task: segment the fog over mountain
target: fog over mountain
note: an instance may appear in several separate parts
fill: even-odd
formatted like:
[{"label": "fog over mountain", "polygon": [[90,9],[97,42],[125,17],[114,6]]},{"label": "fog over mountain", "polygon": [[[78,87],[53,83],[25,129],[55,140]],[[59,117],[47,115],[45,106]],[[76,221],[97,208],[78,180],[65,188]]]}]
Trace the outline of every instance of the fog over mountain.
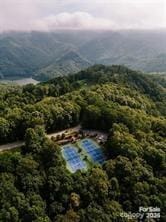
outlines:
[{"label": "fog over mountain", "polygon": [[166,68],[166,0],[83,0],[13,0],[0,0],[0,78],[4,79],[8,78],[33,77],[40,80],[46,80],[61,75],[78,72],[81,69],[94,64],[106,64],[104,65],[119,64],[126,65],[135,69],[148,72],[165,72]]},{"label": "fog over mountain", "polygon": [[50,31],[62,29],[99,29],[109,30],[116,29],[157,29],[166,28],[166,1],[164,0],[101,0],[53,0],[4,0],[6,1],[0,0],[0,32],[12,30],[19,31],[28,31],[32,30],[45,31]]}]

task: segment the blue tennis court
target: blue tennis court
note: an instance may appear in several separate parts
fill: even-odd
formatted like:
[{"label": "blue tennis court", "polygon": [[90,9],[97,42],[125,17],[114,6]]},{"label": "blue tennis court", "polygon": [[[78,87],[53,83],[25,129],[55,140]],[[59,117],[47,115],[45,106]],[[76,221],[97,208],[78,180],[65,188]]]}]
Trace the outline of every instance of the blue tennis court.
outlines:
[{"label": "blue tennis court", "polygon": [[96,149],[92,151],[89,152],[89,154],[95,163],[96,162],[102,164],[104,163],[105,159],[103,152],[102,153],[101,149],[97,148],[99,149]]},{"label": "blue tennis court", "polygon": [[76,172],[77,170],[86,168],[86,166],[85,162],[82,161],[79,156],[77,158],[71,159],[68,161],[68,163],[70,166],[72,170],[72,172]]},{"label": "blue tennis court", "polygon": [[80,141],[81,147],[87,152],[94,162],[101,164],[103,164],[105,160],[105,157],[103,152],[102,151],[101,147],[99,146],[94,142],[90,139],[82,139],[84,140]]},{"label": "blue tennis court", "polygon": [[66,160],[68,160],[78,157],[78,154],[75,148],[71,146],[64,146],[63,149],[63,153]]},{"label": "blue tennis court", "polygon": [[63,156],[67,163],[68,167],[69,170],[74,173],[75,172],[80,169],[82,169],[86,168],[86,163],[83,161],[81,159],[76,149],[73,145],[69,144],[67,145],[62,147],[62,152]]}]

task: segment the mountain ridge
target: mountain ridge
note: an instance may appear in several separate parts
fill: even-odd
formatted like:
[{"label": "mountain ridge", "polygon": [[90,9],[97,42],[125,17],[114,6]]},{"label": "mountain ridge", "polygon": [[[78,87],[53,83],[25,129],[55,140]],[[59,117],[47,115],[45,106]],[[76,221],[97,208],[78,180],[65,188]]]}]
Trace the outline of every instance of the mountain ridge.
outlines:
[{"label": "mountain ridge", "polygon": [[[46,70],[46,73],[43,73],[44,77],[40,76],[41,80],[44,79],[46,80],[53,77],[56,75],[62,75],[78,71],[87,66],[87,65],[100,64],[110,65],[112,64],[125,65],[131,68],[147,72],[166,72],[166,66],[165,60],[166,50],[166,32],[148,31],[112,31],[108,32],[82,31],[76,31],[70,32],[60,31],[58,32],[44,33],[40,32],[20,33],[9,33],[0,35],[0,78],[4,79],[12,76],[25,77],[34,76],[34,78],[39,74],[41,69]],[[69,51],[77,52],[77,58],[79,55],[79,62],[75,61],[73,54],[68,60],[71,59],[70,64],[63,65],[62,63],[66,61],[65,57]],[[47,71],[47,65],[50,73],[56,74],[52,76]]]}]

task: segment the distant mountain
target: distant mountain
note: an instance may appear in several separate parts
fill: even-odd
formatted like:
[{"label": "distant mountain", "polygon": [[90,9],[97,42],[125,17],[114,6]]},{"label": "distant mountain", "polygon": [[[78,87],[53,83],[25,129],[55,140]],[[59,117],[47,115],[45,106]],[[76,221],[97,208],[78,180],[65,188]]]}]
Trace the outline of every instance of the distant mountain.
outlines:
[{"label": "distant mountain", "polygon": [[23,77],[27,77],[32,76],[34,72],[50,64],[51,62],[65,54],[69,50],[74,47],[63,42],[58,41],[55,37],[53,33],[43,33],[33,32],[31,33],[15,33],[6,35],[0,39],[0,69],[1,77],[5,77],[3,78],[14,76]]},{"label": "distant mountain", "polygon": [[161,53],[163,54],[160,54],[154,58],[153,58],[150,60],[146,62],[145,63],[145,64],[141,67],[145,70],[149,72],[151,72],[155,70],[157,72],[166,72],[166,53]]},{"label": "distant mountain", "polygon": [[[163,33],[148,31],[150,32],[129,32],[115,32],[114,33],[110,32],[103,33],[103,34],[96,37],[96,38],[81,46],[80,51],[83,55],[90,59],[95,63],[99,63],[108,65],[111,64],[121,64],[126,65],[129,67],[149,72],[154,71],[162,71],[166,70],[166,64],[164,64],[162,55],[166,54],[166,32],[161,32]],[[153,64],[155,63],[157,67]]]},{"label": "distant mountain", "polygon": [[52,65],[49,65],[41,69],[34,74],[35,79],[44,80],[42,81],[59,76],[68,75],[68,74],[77,72],[81,70],[81,68],[86,68],[92,64],[89,62],[78,53],[74,51],[71,50],[65,54],[59,59],[58,59],[53,63],[50,64]]},{"label": "distant mountain", "polygon": [[37,79],[44,80],[58,76],[76,72],[92,64],[107,64],[105,65],[117,64],[126,65],[131,68],[148,72],[166,72],[166,31],[120,31],[116,32],[110,31],[66,31],[58,32],[53,32],[49,33],[45,32],[16,33],[6,33],[0,35],[0,78],[2,79],[19,77],[17,78],[32,76]]}]

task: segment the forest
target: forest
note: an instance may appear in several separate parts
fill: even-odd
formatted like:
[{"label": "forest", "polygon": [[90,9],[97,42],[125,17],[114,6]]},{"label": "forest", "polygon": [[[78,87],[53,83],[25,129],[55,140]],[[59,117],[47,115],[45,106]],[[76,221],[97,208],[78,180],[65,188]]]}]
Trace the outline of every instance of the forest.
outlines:
[{"label": "forest", "polygon": [[59,76],[67,75],[71,73],[76,73],[81,70],[95,64],[103,64],[107,65],[116,64],[123,64],[133,69],[149,72],[165,72],[166,68],[166,32],[163,28],[163,30],[106,30],[101,32],[97,30],[76,30],[68,31],[58,30],[50,32],[35,31],[29,32],[8,32],[0,33],[0,79],[11,80],[31,77],[40,81],[44,81]]},{"label": "forest", "polygon": [[[30,84],[23,86],[0,84],[0,144],[21,140],[25,140],[25,145],[19,149],[1,153],[0,158],[0,221],[9,222],[95,222],[128,221],[128,218],[121,217],[121,213],[138,212],[140,206],[145,207],[157,207],[161,209],[159,221],[164,222],[166,218],[164,214],[166,210],[166,179],[165,175],[166,169],[165,154],[166,144],[166,89],[165,78],[152,76],[135,71],[123,66],[113,66],[96,65],[75,74],[57,78],[36,85]],[[97,129],[108,133],[108,138],[104,146],[104,151],[108,157],[103,166],[95,165],[86,172],[78,171],[72,174],[67,170],[58,145],[47,138],[45,134],[79,125],[87,129]],[[149,220],[143,217],[144,222]]]}]

